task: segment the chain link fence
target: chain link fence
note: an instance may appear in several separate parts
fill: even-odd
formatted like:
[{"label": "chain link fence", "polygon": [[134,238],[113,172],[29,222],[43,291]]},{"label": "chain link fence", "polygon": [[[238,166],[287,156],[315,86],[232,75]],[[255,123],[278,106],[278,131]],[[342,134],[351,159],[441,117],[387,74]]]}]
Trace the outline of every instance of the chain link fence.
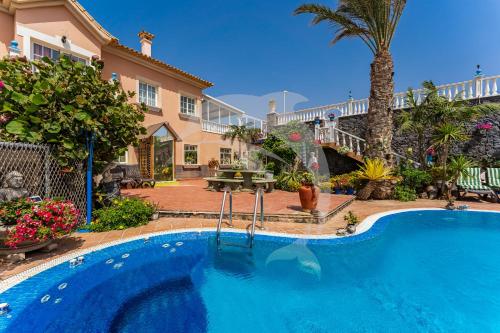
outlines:
[{"label": "chain link fence", "polygon": [[23,175],[24,183],[23,187],[27,190],[30,196],[39,196],[42,198],[60,198],[72,201],[80,211],[80,220],[85,221],[86,205],[85,170],[83,168],[83,163],[77,163],[71,166],[72,172],[67,172],[62,168],[52,156],[53,146],[49,145],[39,145],[22,143],[4,142],[0,142],[0,183],[4,188],[7,174],[13,171],[17,171]]}]

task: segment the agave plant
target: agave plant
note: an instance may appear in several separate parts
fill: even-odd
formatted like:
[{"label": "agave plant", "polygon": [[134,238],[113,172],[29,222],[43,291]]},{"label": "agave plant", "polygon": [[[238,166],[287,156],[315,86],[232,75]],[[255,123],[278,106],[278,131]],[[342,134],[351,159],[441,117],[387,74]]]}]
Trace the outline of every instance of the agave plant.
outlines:
[{"label": "agave plant", "polygon": [[374,181],[388,179],[390,178],[392,173],[391,169],[386,166],[383,160],[378,158],[372,159],[366,159],[364,163],[361,167],[358,173],[358,178],[370,181]]},{"label": "agave plant", "polygon": [[390,179],[392,178],[392,170],[385,165],[384,160],[377,158],[372,159],[366,159],[364,163],[358,172],[357,178],[361,180],[366,180],[368,181],[364,188],[359,191],[357,197],[362,200],[367,200],[375,189],[379,181]]}]

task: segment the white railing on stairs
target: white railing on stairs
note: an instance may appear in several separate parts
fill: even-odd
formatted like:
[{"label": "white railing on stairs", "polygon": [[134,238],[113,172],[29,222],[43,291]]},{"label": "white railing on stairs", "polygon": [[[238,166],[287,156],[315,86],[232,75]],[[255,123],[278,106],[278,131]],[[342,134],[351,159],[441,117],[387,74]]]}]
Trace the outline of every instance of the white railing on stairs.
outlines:
[{"label": "white railing on stairs", "polygon": [[331,126],[317,128],[316,133],[316,140],[318,140],[322,143],[333,143],[338,146],[345,147],[349,148],[349,150],[357,155],[362,155],[366,147],[366,141],[363,139],[354,135],[339,129],[333,125]]},{"label": "white railing on stairs", "polygon": [[[369,99],[365,99],[355,100],[351,99],[345,102],[315,107],[278,115],[278,125],[283,125],[291,121],[309,122],[317,118],[325,120],[328,119],[328,114],[337,110],[337,115],[341,117],[363,114],[368,113]],[[486,77],[478,76],[471,80],[437,86],[438,94],[449,99],[459,98],[466,100],[496,96],[500,95],[499,89],[500,79],[500,75]],[[406,92],[394,93],[393,108],[396,110],[408,107],[406,99]],[[413,91],[418,104],[425,99],[425,93],[423,89],[417,89]]]},{"label": "white railing on stairs", "polygon": [[[347,147],[349,151],[354,153],[357,155],[362,156],[366,148],[366,140],[345,131],[338,129],[335,122],[330,122],[329,126],[323,127],[316,126],[315,131],[315,139],[322,143],[332,143],[338,146],[343,147]],[[421,164],[404,156],[395,152],[390,152],[394,157],[397,165],[403,160],[408,160],[413,163],[417,168]]]}]

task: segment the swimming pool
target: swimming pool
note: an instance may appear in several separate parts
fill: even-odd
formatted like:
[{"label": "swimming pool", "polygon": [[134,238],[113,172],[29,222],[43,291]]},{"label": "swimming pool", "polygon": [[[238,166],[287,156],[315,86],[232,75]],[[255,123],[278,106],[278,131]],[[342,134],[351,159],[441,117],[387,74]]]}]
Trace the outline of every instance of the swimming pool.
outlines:
[{"label": "swimming pool", "polygon": [[[146,241],[139,239],[86,254],[82,265],[71,268],[67,261],[44,271],[14,286],[0,295],[0,302],[9,302],[11,310],[0,317],[0,331],[9,332],[312,332],[500,332],[500,214],[491,212],[422,210],[397,213],[382,217],[366,232],[352,237],[309,240],[257,235],[253,251],[226,247],[217,252],[213,232],[190,232],[155,236]],[[228,232],[223,237],[242,242],[245,236]]]}]

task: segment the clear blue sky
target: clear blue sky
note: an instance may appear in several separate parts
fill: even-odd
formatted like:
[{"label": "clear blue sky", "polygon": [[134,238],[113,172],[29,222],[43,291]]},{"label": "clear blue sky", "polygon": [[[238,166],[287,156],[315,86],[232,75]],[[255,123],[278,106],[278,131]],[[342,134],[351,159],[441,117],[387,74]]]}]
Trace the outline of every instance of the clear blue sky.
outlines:
[{"label": "clear blue sky", "polygon": [[[372,56],[366,45],[355,39],[345,40],[330,48],[331,30],[326,25],[310,26],[310,16],[292,16],[293,9],[305,1],[285,0],[156,0],[141,1],[120,0],[80,0],[82,4],[104,27],[128,46],[139,48],[137,33],[144,29],[155,34],[153,56],[215,83],[206,93],[215,96],[238,94],[260,96],[284,90],[305,96],[309,101],[295,105],[294,109],[343,101],[351,89],[355,99],[367,97],[369,93],[369,66]],[[396,91],[419,85],[424,80],[433,79],[437,84],[467,80],[473,76],[475,64],[481,64],[485,74],[500,74],[500,0],[409,0],[391,49],[395,64]],[[337,1],[316,1],[334,6]]]}]

